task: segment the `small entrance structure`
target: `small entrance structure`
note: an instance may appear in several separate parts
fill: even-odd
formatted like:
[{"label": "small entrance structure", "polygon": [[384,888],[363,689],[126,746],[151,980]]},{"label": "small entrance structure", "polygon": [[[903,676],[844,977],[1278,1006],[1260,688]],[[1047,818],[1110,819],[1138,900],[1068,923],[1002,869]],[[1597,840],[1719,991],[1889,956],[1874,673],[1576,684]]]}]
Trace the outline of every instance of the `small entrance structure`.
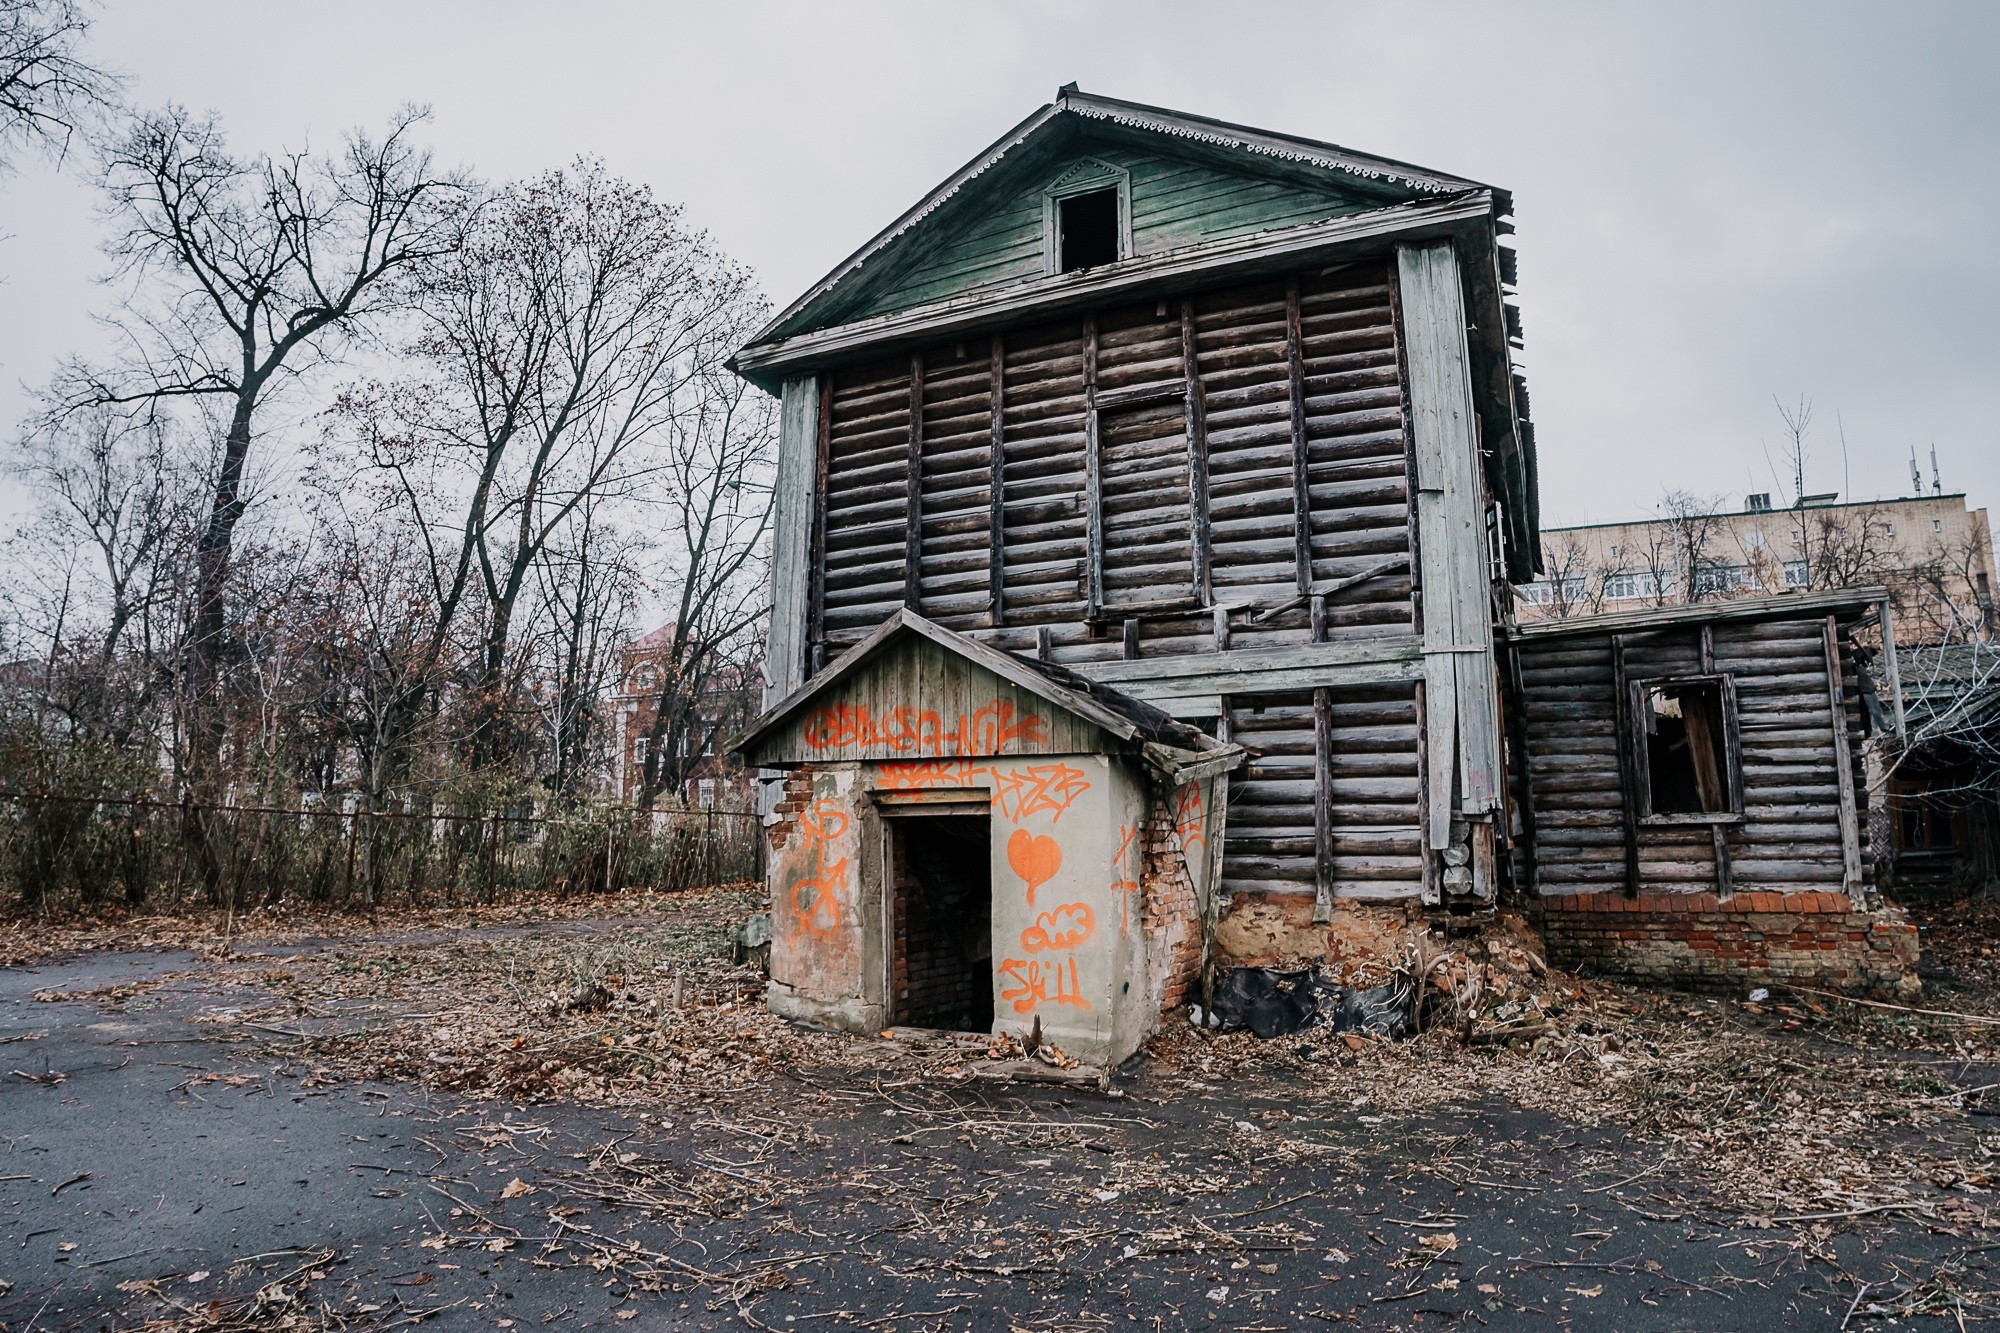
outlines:
[{"label": "small entrance structure", "polygon": [[1048,663],[1030,663],[940,627],[902,610],[729,743],[750,764],[788,772],[770,835],[769,881],[773,897],[770,1005],[777,1013],[869,1033],[894,1025],[1041,1034],[1084,1062],[1109,1065],[1131,1054],[1200,978],[1222,833],[1216,791],[1245,753],[1149,706]]}]

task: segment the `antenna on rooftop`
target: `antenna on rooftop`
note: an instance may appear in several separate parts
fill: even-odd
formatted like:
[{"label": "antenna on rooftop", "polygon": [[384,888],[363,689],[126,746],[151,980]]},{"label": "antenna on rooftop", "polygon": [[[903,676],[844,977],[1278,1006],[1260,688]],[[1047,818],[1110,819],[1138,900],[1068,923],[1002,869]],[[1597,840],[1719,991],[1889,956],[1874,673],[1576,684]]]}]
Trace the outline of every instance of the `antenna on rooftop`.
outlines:
[{"label": "antenna on rooftop", "polygon": [[1933,441],[1930,450],[1930,454],[1933,477],[1933,494],[1941,495],[1942,491],[1936,449]]},{"label": "antenna on rooftop", "polygon": [[1910,455],[1910,470],[1912,482],[1912,495],[1921,496],[1923,489],[1921,478],[1921,472],[1913,445],[1911,446]]}]

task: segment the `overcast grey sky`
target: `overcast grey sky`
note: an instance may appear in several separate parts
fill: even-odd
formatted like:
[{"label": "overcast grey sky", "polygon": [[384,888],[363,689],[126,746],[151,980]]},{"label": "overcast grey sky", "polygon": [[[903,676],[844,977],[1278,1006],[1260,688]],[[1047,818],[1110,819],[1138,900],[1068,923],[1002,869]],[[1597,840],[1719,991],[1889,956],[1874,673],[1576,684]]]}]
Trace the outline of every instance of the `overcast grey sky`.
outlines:
[{"label": "overcast grey sky", "polygon": [[[348,125],[378,125],[400,101],[430,103],[438,156],[500,181],[590,153],[688,208],[782,305],[1067,80],[1089,90],[1332,141],[1504,186],[1515,193],[1529,379],[1541,450],[1545,522],[1601,521],[1643,513],[1664,488],[1781,491],[1764,460],[1779,438],[1773,395],[1815,401],[1813,490],[1906,494],[1908,449],[1938,447],[1946,489],[1966,489],[1974,506],[2000,498],[2000,423],[1994,408],[2000,286],[2000,5],[1718,4],[890,4],[363,2],[332,4],[106,0],[89,54],[129,75],[132,99],[219,111],[240,150],[335,142]],[[96,345],[89,314],[105,301],[87,168],[58,174],[31,166],[0,185],[0,423],[13,423],[61,353]],[[1845,481],[1836,413],[1849,446]]]}]

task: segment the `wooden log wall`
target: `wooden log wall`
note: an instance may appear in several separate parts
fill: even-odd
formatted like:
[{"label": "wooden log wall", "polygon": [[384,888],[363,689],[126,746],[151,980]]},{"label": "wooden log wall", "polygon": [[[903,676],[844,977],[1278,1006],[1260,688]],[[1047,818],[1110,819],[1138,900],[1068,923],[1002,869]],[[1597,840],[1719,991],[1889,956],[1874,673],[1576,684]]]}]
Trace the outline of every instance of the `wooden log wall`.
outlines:
[{"label": "wooden log wall", "polygon": [[[1418,711],[1414,683],[1231,698],[1230,738],[1253,749],[1255,755],[1232,778],[1223,872],[1224,892],[1383,900],[1418,897],[1424,869],[1420,816]],[[1317,806],[1324,791],[1324,819]]]},{"label": "wooden log wall", "polygon": [[[1391,264],[1372,260],[1269,282],[1134,304],[1004,335],[946,343],[829,375],[821,423],[823,511],[815,522],[812,635],[820,664],[903,605],[1007,649],[1069,663],[1216,651],[1220,615],[1228,647],[1240,650],[1410,633],[1415,619],[1410,568],[1384,568],[1410,556],[1408,463]],[[1375,571],[1373,577],[1317,598],[1300,596],[1313,585]]]},{"label": "wooden log wall", "polygon": [[[1836,636],[1844,708],[1838,722],[1848,742],[1842,756],[1830,700],[1825,620],[1815,618],[1734,625],[1699,627],[1622,635],[1623,670],[1615,662],[1612,635],[1527,639],[1519,645],[1528,785],[1534,821],[1532,881],[1543,894],[1718,892],[1718,841],[1707,826],[1631,820],[1638,882],[1627,876],[1626,787],[1620,775],[1616,678],[1634,682],[1665,676],[1728,674],[1734,680],[1740,741],[1743,821],[1720,826],[1725,890],[1847,891],[1847,846],[1866,865],[1866,788],[1857,768],[1863,722],[1850,642],[1844,631]],[[1856,809],[1844,829],[1838,758],[1848,761]]]}]

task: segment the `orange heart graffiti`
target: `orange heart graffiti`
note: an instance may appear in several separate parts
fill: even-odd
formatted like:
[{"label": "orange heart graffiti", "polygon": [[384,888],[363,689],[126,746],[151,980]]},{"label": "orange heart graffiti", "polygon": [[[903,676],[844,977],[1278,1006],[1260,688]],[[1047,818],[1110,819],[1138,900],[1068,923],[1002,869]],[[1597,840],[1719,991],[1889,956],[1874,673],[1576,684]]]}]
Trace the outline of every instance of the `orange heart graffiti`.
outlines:
[{"label": "orange heart graffiti", "polygon": [[1061,848],[1054,838],[1030,833],[1024,829],[1017,829],[1010,838],[1007,846],[1009,864],[1017,874],[1027,882],[1027,904],[1033,907],[1036,888],[1054,877],[1060,869],[1062,861]]}]

